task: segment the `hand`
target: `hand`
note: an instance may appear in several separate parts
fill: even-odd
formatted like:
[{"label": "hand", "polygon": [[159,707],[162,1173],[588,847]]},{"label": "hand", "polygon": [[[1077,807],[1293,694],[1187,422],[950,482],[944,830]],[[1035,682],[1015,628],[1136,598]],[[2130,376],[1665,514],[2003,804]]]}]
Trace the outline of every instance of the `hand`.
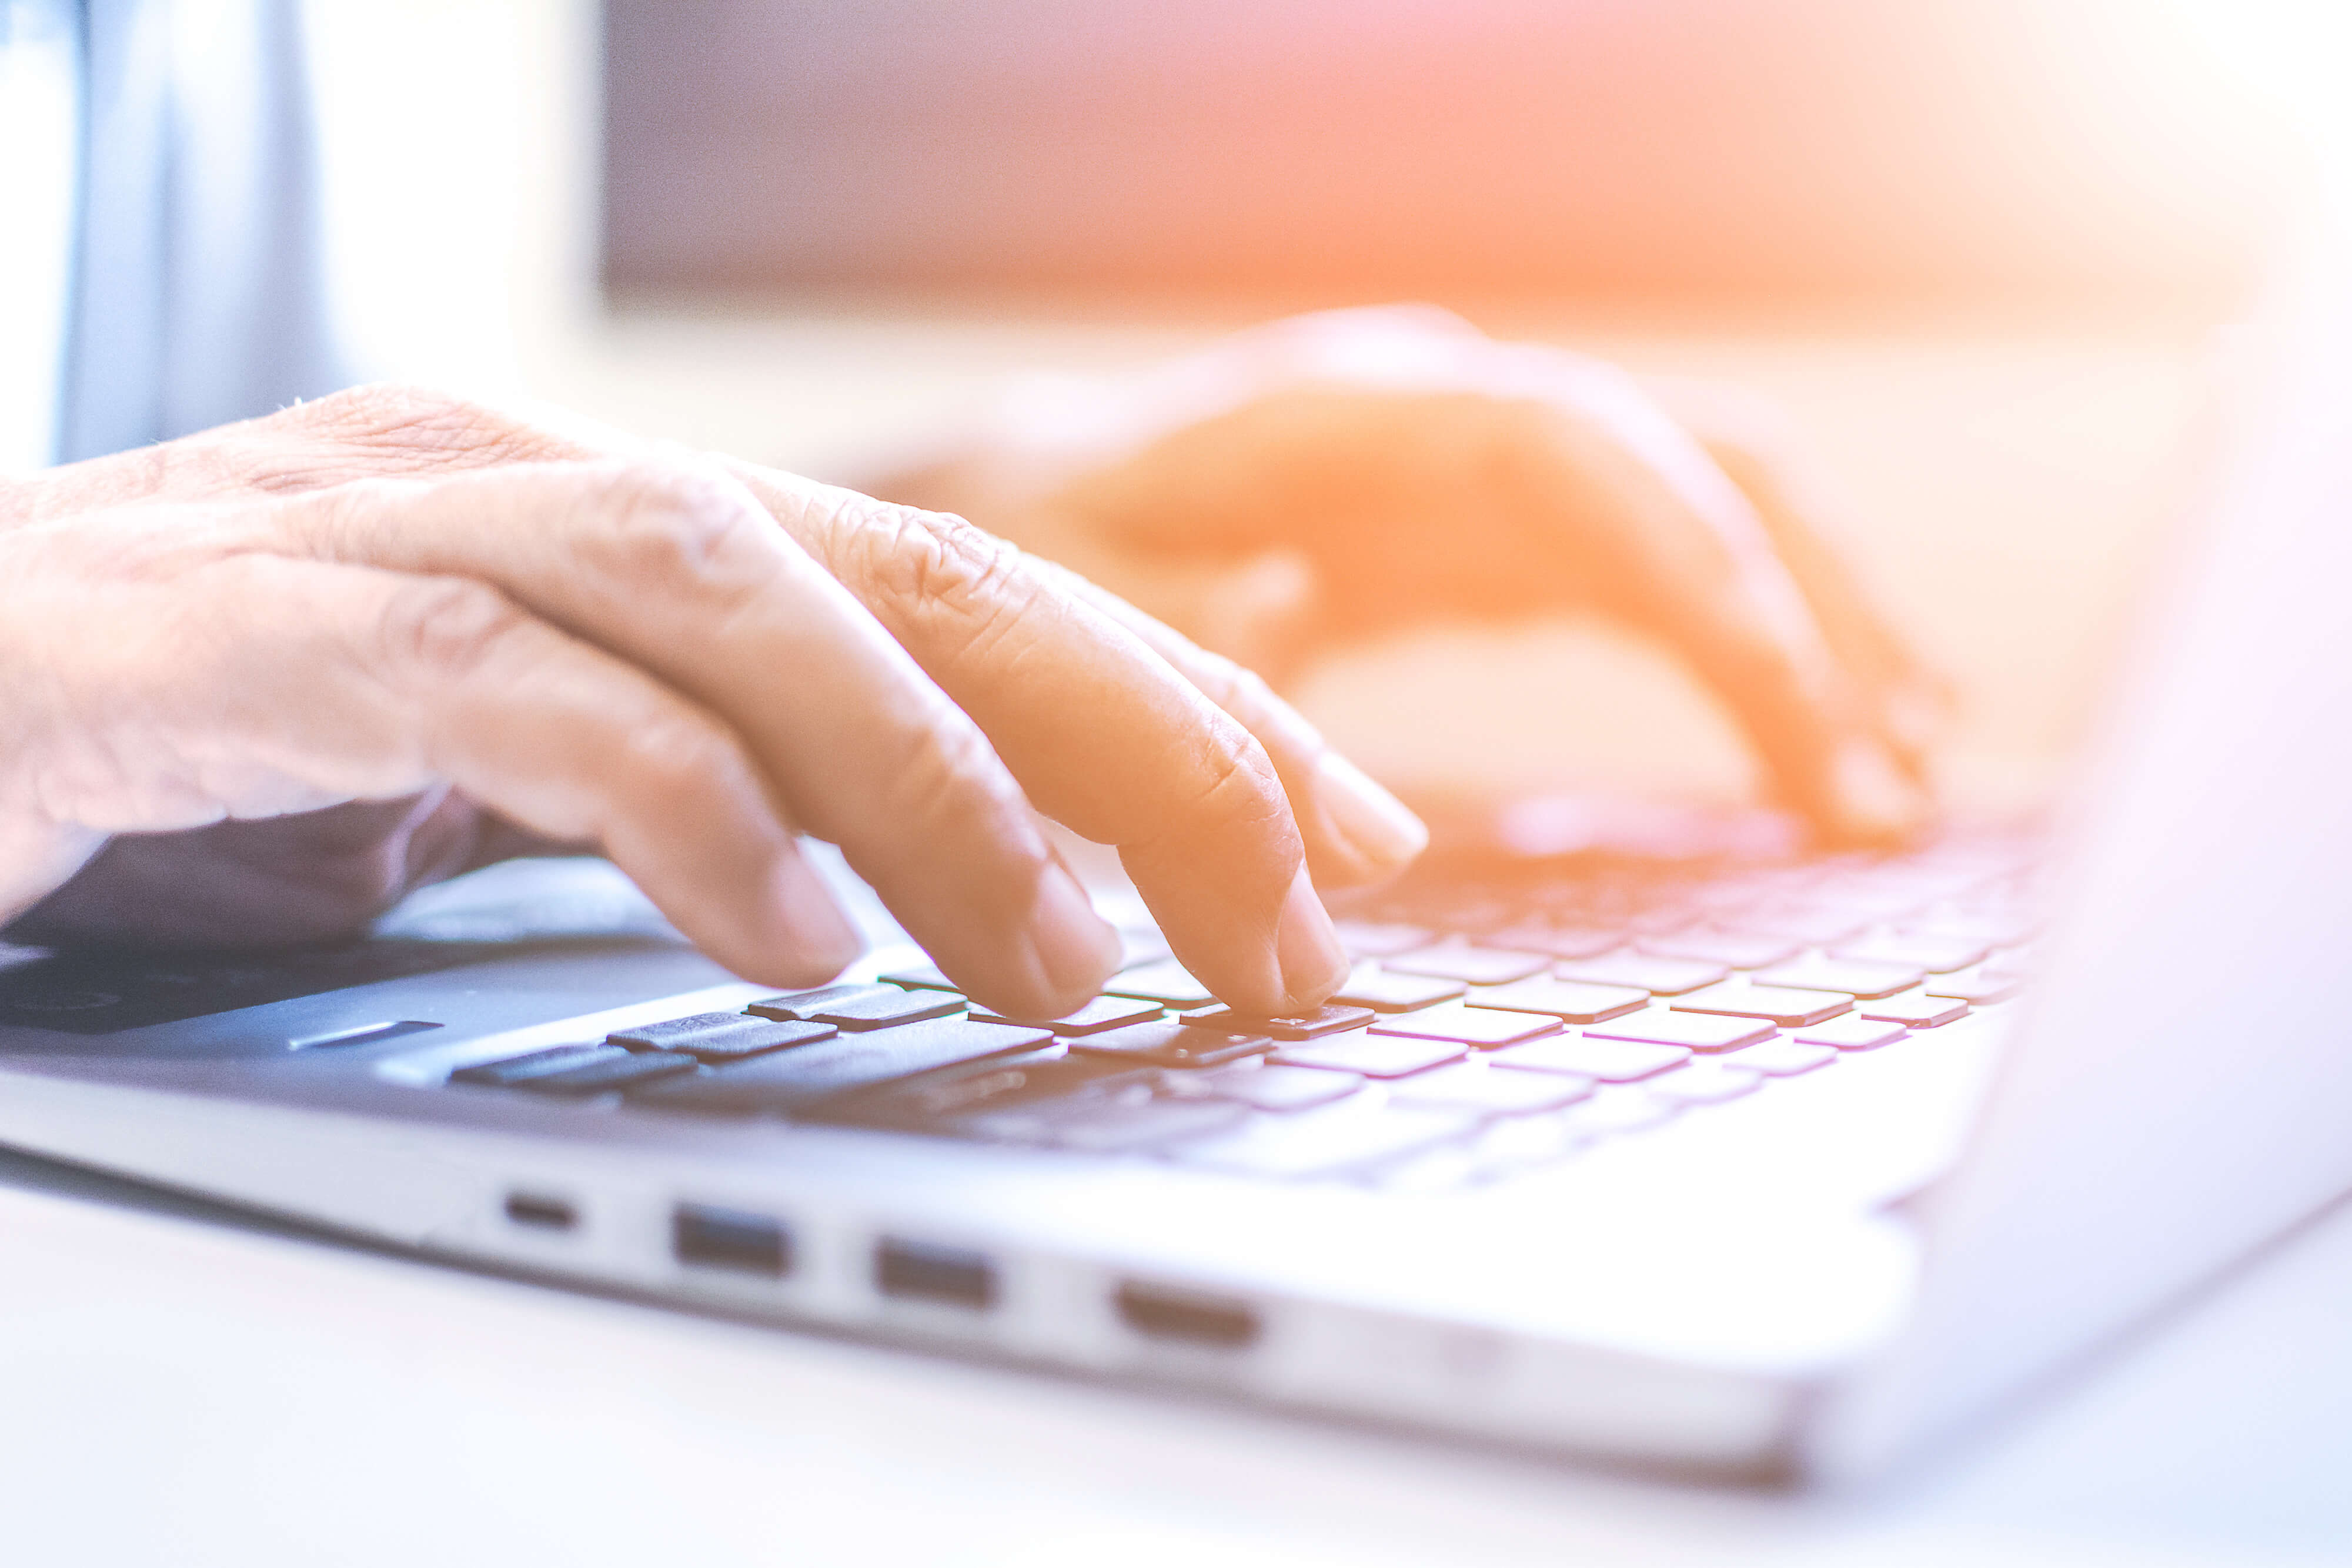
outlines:
[{"label": "hand", "polygon": [[98,864],[11,935],[224,943],[350,935],[409,885],[532,838],[602,847],[693,940],[740,974],[781,987],[819,983],[855,956],[856,937],[794,845],[801,831],[835,841],[948,972],[986,1002],[1021,1016],[1052,1016],[1094,994],[1118,946],[1039,830],[1039,812],[1118,848],[1179,956],[1224,999],[1274,1013],[1319,1001],[1346,965],[1305,868],[1330,883],[1387,873],[1418,849],[1417,825],[1255,681],[1084,582],[962,524],[754,466],[660,453],[604,433],[530,422],[426,394],[377,388],[336,396],[266,419],[0,486],[0,920],[36,905],[117,836]]},{"label": "hand", "polygon": [[1040,380],[1015,390],[965,453],[877,490],[958,510],[1114,590],[1205,644],[1276,674],[1332,643],[1440,617],[1518,618],[1578,607],[1604,611],[1667,644],[1725,701],[1790,803],[1833,842],[1881,843],[1906,836],[1925,818],[1923,753],[1946,698],[1816,534],[1811,505],[1722,404],[1696,403],[1718,434],[1695,437],[1612,366],[1553,350],[1494,342],[1441,311],[1402,308],[1336,312],[1275,324],[1136,378]]}]

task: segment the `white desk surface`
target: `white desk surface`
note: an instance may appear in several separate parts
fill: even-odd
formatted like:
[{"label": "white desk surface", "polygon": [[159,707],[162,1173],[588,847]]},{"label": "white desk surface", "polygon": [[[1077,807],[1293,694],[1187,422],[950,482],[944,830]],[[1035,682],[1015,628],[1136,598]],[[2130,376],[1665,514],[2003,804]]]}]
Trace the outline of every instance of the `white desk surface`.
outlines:
[{"label": "white desk surface", "polygon": [[0,1561],[37,1565],[709,1564],[1334,1564],[1944,1565],[1981,1563],[2243,1568],[2352,1561],[2352,1213],[2344,1208],[1983,1440],[1873,1494],[1822,1499],[1685,1487],[674,1312],[351,1249],[12,1156],[0,1156]]}]

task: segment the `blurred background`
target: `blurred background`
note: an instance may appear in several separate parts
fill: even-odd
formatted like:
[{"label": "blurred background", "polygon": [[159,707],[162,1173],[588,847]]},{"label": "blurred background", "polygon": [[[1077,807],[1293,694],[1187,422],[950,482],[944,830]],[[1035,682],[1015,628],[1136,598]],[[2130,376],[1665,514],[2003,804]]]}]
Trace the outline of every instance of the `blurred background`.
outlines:
[{"label": "blurred background", "polygon": [[[1436,300],[1495,332],[1582,347],[1657,376],[1711,379],[1777,410],[1793,456],[1820,475],[1836,531],[1960,696],[1944,784],[1963,803],[1998,808],[2038,799],[2063,772],[2157,543],[2190,504],[2212,402],[2215,328],[2242,316],[2315,200],[2311,107],[2344,56],[2334,5],[2140,0],[1200,0],[1168,7],[1082,0],[313,0],[336,267],[372,368],[495,394],[544,396],[614,423],[851,483],[925,451],[1016,371],[1132,365],[1283,311],[1397,299]],[[1711,703],[1659,656],[1597,624],[1430,631],[1333,662],[1307,680],[1304,706],[1376,773],[1405,787],[1631,791],[1713,801],[1742,795],[1751,769]]]}]

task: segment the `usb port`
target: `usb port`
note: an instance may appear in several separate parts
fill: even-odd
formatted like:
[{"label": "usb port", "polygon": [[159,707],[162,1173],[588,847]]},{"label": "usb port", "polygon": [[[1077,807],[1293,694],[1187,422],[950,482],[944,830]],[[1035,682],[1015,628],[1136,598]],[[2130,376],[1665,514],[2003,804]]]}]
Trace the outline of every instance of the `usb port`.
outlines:
[{"label": "usb port", "polygon": [[875,1256],[875,1281],[879,1292],[888,1296],[935,1301],[976,1310],[987,1310],[995,1304],[998,1282],[994,1265],[986,1254],[975,1250],[885,1238],[877,1245]]},{"label": "usb port", "polygon": [[1130,1329],[1148,1338],[1234,1349],[1245,1348],[1258,1339],[1263,1324],[1257,1310],[1246,1301],[1128,1281],[1118,1287],[1114,1299],[1118,1316]]},{"label": "usb port", "polygon": [[545,1194],[517,1190],[509,1192],[504,1199],[504,1211],[508,1219],[518,1226],[546,1230],[567,1231],[575,1228],[578,1222],[577,1207],[569,1200]]},{"label": "usb port", "polygon": [[791,1233],[777,1219],[757,1213],[711,1206],[680,1203],[674,1210],[672,1220],[673,1252],[680,1263],[780,1279],[791,1271],[793,1260]]}]

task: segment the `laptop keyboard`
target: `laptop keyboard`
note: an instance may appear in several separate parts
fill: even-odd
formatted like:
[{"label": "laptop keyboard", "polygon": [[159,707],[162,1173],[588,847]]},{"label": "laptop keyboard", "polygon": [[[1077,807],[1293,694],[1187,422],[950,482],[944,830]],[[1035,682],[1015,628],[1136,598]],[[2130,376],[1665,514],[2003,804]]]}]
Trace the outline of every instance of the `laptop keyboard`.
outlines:
[{"label": "laptop keyboard", "polygon": [[971,1002],[929,967],[763,999],[737,1013],[701,1013],[459,1070],[451,1084],[693,1117],[776,1117],[1171,1164],[1251,1176],[1428,1186],[1497,1181],[1835,1066],[1856,1051],[1933,1050],[1934,1030],[2014,996],[2031,959],[2032,871],[2018,841],[1955,840],[1909,854],[1706,866],[1601,861],[1471,876],[1423,874],[1339,906],[1339,930],[1356,963],[1346,986],[1311,1017],[1244,1018],[1216,1003],[1147,925],[1126,930],[1127,962],[1097,998],[1062,1020],[1012,1020]]}]

